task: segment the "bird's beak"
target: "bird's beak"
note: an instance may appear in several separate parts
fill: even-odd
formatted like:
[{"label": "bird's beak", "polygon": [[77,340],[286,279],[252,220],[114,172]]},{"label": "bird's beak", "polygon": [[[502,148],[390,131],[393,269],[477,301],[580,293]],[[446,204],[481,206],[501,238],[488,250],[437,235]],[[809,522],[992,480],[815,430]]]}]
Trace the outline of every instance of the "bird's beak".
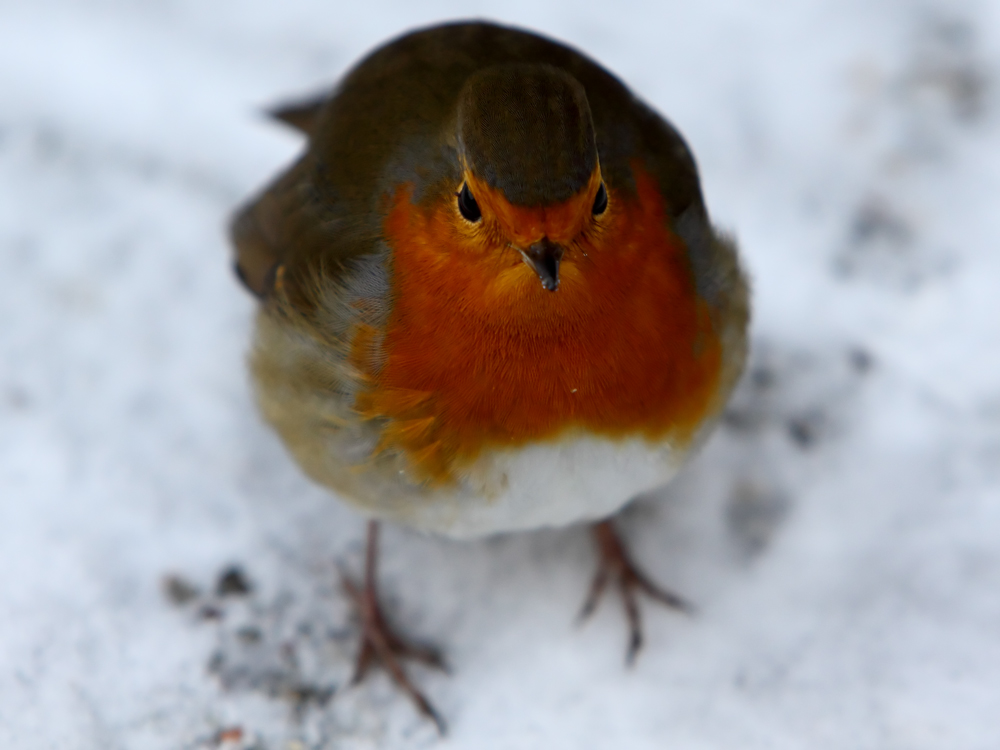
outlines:
[{"label": "bird's beak", "polygon": [[564,253],[563,247],[552,242],[548,238],[544,238],[538,242],[532,244],[527,250],[518,248],[524,261],[539,277],[544,288],[549,291],[557,291],[559,284],[559,265]]}]

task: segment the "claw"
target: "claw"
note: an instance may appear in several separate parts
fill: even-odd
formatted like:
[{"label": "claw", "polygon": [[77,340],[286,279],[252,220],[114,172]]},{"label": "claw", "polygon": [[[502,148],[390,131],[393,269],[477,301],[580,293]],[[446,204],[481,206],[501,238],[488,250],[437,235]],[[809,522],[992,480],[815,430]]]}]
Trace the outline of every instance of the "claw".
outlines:
[{"label": "claw", "polygon": [[582,622],[589,618],[593,614],[606,586],[609,575],[608,567],[599,565],[592,580],[588,594],[583,606],[578,616],[578,620]]},{"label": "claw", "polygon": [[632,666],[644,642],[641,615],[636,592],[640,591],[662,604],[686,613],[693,613],[693,607],[680,596],[651,582],[635,565],[630,558],[611,521],[604,521],[594,525],[592,529],[598,549],[599,561],[584,604],[579,615],[581,621],[587,619],[595,610],[610,579],[614,580],[621,596],[629,628],[629,639],[626,655],[626,664]]},{"label": "claw", "polygon": [[446,724],[442,716],[410,680],[402,666],[401,659],[409,658],[447,672],[445,662],[437,650],[427,646],[409,643],[396,634],[385,621],[377,598],[375,569],[377,553],[378,523],[371,520],[368,527],[364,589],[360,588],[341,571],[341,580],[343,588],[356,607],[362,622],[361,642],[356,660],[352,684],[358,684],[365,676],[374,662],[378,661],[401,690],[409,696],[421,714],[433,721],[440,735],[446,734]]}]

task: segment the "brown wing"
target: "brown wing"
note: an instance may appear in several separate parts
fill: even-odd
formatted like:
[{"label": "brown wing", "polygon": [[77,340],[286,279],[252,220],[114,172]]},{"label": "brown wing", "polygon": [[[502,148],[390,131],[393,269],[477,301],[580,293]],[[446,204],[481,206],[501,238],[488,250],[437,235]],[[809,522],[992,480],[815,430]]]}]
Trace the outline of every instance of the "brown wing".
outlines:
[{"label": "brown wing", "polygon": [[260,299],[266,297],[273,286],[273,282],[279,259],[277,252],[268,244],[265,234],[258,221],[254,205],[244,207],[235,215],[230,225],[230,238],[236,250],[234,270],[238,278],[247,289]]},{"label": "brown wing", "polygon": [[296,173],[295,168],[284,175],[262,193],[240,208],[234,215],[230,225],[230,237],[236,252],[234,267],[235,273],[247,289],[260,299],[266,298],[273,287],[276,269],[282,263],[285,254],[282,240],[283,220],[281,209],[281,197],[287,194]]},{"label": "brown wing", "polygon": [[[265,299],[273,286],[276,269],[284,260],[282,235],[286,229],[281,224],[287,219],[281,206],[303,176],[301,168],[297,165],[261,193],[238,210],[230,222],[230,238],[236,250],[234,271],[245,287],[258,298]],[[314,133],[320,112],[330,97],[325,93],[307,100],[288,102],[269,109],[268,115],[298,130],[308,137]]]}]

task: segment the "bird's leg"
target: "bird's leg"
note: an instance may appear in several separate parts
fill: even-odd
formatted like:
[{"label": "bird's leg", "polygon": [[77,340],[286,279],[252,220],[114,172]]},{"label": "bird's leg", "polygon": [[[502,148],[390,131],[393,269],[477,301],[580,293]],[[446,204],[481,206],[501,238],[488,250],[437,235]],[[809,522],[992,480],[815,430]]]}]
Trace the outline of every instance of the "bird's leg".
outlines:
[{"label": "bird's leg", "polygon": [[640,569],[632,562],[618,533],[610,519],[592,525],[592,531],[596,544],[599,557],[597,567],[586,599],[580,614],[581,620],[590,616],[595,609],[609,581],[616,585],[621,595],[629,626],[630,636],[626,660],[631,666],[642,645],[643,639],[641,619],[636,592],[641,591],[660,603],[685,612],[692,612],[691,606],[679,596],[652,583]]},{"label": "bird's leg", "polygon": [[377,521],[368,521],[364,587],[360,588],[345,575],[341,574],[343,587],[353,601],[361,620],[361,642],[357,657],[352,685],[361,681],[374,661],[378,661],[388,672],[393,680],[414,702],[420,712],[434,722],[440,734],[445,734],[445,723],[442,717],[409,679],[401,664],[401,659],[410,658],[446,672],[446,667],[440,654],[432,648],[407,642],[395,633],[385,621],[378,600],[376,581],[379,525]]}]

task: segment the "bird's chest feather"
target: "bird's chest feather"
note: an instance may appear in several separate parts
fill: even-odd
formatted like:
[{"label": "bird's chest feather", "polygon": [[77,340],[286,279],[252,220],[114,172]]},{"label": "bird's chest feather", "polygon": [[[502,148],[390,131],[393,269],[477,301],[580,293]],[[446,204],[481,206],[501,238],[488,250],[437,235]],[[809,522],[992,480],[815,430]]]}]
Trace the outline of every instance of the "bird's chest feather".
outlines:
[{"label": "bird's chest feather", "polygon": [[407,189],[398,191],[384,227],[392,253],[392,311],[383,331],[357,330],[351,358],[366,380],[354,403],[359,415],[383,423],[378,450],[406,455],[414,480],[445,485],[477,464],[485,454],[561,444],[580,435],[610,441],[686,444],[708,413],[715,411],[722,352],[705,302],[698,297],[682,241],[667,228],[662,205],[651,179],[638,171],[636,196],[612,195],[614,211],[598,236],[583,238],[566,249],[558,292],[546,292],[512,247],[487,258],[462,253],[450,204],[427,208],[412,203]]}]

